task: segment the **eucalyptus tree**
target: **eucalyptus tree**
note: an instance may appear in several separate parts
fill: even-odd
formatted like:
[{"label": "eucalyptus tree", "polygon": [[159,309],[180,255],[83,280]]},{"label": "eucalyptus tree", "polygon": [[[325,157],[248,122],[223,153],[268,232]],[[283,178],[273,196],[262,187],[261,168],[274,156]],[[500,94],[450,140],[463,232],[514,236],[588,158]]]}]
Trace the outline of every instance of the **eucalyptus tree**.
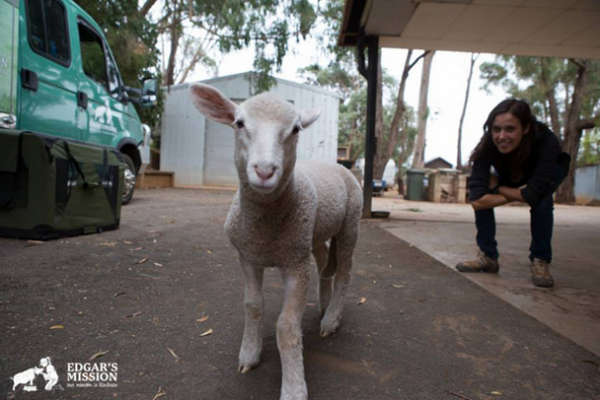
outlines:
[{"label": "eucalyptus tree", "polygon": [[557,191],[555,199],[559,202],[574,202],[574,178],[581,139],[584,131],[600,128],[600,62],[584,59],[568,59],[518,56],[498,56],[495,62],[482,64],[480,68],[483,78],[488,81],[485,86],[500,85],[512,96],[526,99],[531,105],[535,114],[542,120],[548,123],[561,142],[562,149],[570,155],[572,160],[568,175]]},{"label": "eucalyptus tree", "polygon": [[[376,124],[375,131],[376,143],[373,170],[373,178],[381,179],[387,163],[392,157],[400,167],[412,153],[416,131],[413,110],[404,102],[404,93],[410,70],[425,56],[426,51],[415,57],[412,50],[409,50],[403,67],[397,71],[400,77],[399,81],[390,82],[381,67],[381,58],[378,63],[378,83],[376,103]],[[328,61],[349,73],[362,83],[361,89],[363,93],[344,97],[345,103],[358,119],[351,115],[347,120],[353,123],[353,131],[352,142],[357,141],[360,134],[361,152],[364,147],[364,137],[366,130],[366,80],[357,74],[357,66],[358,50],[354,47],[337,47],[337,41],[343,19],[344,5],[344,0],[332,0],[320,3],[317,14],[319,24],[322,28],[321,32],[314,34],[321,41],[321,48],[327,51],[329,56]],[[340,120],[343,125],[344,119],[344,110],[342,105],[340,111]],[[344,136],[346,131],[341,124],[340,135]],[[329,68],[328,62],[322,68]]]},{"label": "eucalyptus tree", "polygon": [[[165,0],[157,24],[159,31],[167,36],[169,44],[166,57],[165,82],[168,85],[174,84],[178,74],[182,78],[187,77],[196,64],[200,62],[216,68],[215,62],[209,55],[212,49],[222,54],[241,49],[252,48],[254,52],[254,69],[259,75],[258,88],[265,89],[274,82],[269,78],[269,73],[280,68],[291,41],[306,38],[316,19],[316,12],[310,0],[225,0],[221,1],[201,0]],[[177,60],[184,60],[179,69]],[[186,57],[181,55],[182,47]]]}]

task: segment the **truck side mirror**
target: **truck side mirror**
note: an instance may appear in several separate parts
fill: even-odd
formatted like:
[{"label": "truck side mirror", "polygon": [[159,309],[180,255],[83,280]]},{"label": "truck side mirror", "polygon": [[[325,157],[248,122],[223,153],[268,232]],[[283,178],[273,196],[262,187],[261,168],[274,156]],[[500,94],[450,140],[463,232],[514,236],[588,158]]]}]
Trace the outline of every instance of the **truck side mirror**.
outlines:
[{"label": "truck side mirror", "polygon": [[141,99],[141,105],[144,107],[148,107],[155,106],[157,102],[157,83],[156,79],[145,79],[143,82],[142,94]]}]

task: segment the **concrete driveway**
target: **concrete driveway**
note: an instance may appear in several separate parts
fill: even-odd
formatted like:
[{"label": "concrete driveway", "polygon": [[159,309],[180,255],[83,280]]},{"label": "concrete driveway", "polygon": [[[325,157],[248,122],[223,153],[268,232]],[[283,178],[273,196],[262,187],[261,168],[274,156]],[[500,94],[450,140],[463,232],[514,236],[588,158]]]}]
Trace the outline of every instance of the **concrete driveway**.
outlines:
[{"label": "concrete driveway", "polygon": [[[493,294],[530,315],[599,356],[600,352],[600,207],[555,205],[555,224],[553,238],[553,262],[551,267],[556,283],[553,289],[535,288],[530,281],[528,254],[530,235],[530,208],[516,203],[495,209],[501,268],[499,275],[483,274],[463,274],[468,278]],[[376,198],[372,209],[391,210],[391,218],[382,222],[381,226],[396,236],[425,252],[452,269],[461,261],[474,258],[476,253],[474,215],[470,205],[406,201],[388,191],[386,197]]]},{"label": "concrete driveway", "polygon": [[[281,278],[275,269],[265,273],[265,304],[264,347],[261,366],[245,375],[237,373],[237,358],[243,326],[242,282],[236,255],[222,229],[232,192],[170,189],[139,191],[131,204],[123,209],[120,230],[41,243],[0,238],[0,310],[2,335],[0,341],[0,399],[122,399],[129,400],[234,399],[278,399],[281,373],[275,338],[275,324],[282,300]],[[309,291],[309,301],[303,321],[305,367],[311,400],[340,399],[472,400],[511,399],[600,399],[600,358],[512,305],[493,295],[414,246],[389,233],[388,229],[421,224],[397,219],[386,221],[362,221],[351,286],[346,301],[342,329],[333,337],[320,339],[315,289]],[[46,355],[51,358],[63,389],[45,393],[42,376],[36,377],[37,392],[13,391],[10,377],[36,366]],[[89,385],[69,373],[69,368],[102,366],[118,369],[114,385],[95,385],[101,377],[94,377]],[[444,229],[428,230],[430,236],[445,237]],[[558,274],[559,289],[566,281],[564,274]],[[527,277],[525,270],[519,277],[526,288]]]}]

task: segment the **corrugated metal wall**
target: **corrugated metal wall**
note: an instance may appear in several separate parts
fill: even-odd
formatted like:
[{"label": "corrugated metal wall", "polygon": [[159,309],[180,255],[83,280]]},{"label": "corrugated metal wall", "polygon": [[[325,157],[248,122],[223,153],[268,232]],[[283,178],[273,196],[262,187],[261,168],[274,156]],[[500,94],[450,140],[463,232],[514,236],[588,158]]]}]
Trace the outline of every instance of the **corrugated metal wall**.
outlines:
[{"label": "corrugated metal wall", "polygon": [[576,169],[575,176],[575,196],[578,203],[587,203],[595,200],[600,201],[600,165],[596,165],[592,166],[582,167]]},{"label": "corrugated metal wall", "polygon": [[[214,185],[237,185],[237,174],[233,163],[234,151],[234,137],[231,128],[206,119],[196,110],[191,101],[188,84],[173,86],[167,96],[161,132],[161,169],[175,172],[175,186]],[[298,148],[298,160],[317,159],[335,163],[337,158],[338,114],[339,99],[336,95],[317,88],[277,79],[277,85],[270,90],[294,104],[297,109],[317,108],[321,110],[320,118],[310,127],[300,133]],[[250,73],[246,73],[203,81],[217,88],[227,96],[238,103],[250,97],[252,85]]]},{"label": "corrugated metal wall", "polygon": [[162,118],[161,135],[161,146],[160,169],[164,171],[175,171],[175,185],[179,186],[203,184],[202,179],[205,152],[204,148],[205,142],[204,134],[205,126],[205,117],[195,109],[192,103],[188,84],[172,87],[166,97],[165,106]]}]

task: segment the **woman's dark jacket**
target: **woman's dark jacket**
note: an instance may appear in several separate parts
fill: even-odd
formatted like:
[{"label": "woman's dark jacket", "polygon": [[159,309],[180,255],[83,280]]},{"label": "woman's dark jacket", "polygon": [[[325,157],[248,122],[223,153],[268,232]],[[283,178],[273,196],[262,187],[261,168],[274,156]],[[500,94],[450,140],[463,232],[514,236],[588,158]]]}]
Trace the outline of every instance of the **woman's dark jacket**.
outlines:
[{"label": "woman's dark jacket", "polygon": [[526,185],[521,191],[522,196],[530,206],[535,207],[541,199],[555,191],[560,183],[568,173],[570,158],[567,153],[562,152],[558,139],[546,125],[537,122],[534,142],[523,172],[518,180],[512,180],[506,156],[501,155],[496,148],[486,157],[481,157],[473,162],[472,170],[468,185],[470,202],[476,200],[490,192],[489,186],[490,172],[490,166],[494,168],[498,175],[500,186],[518,187]]}]

